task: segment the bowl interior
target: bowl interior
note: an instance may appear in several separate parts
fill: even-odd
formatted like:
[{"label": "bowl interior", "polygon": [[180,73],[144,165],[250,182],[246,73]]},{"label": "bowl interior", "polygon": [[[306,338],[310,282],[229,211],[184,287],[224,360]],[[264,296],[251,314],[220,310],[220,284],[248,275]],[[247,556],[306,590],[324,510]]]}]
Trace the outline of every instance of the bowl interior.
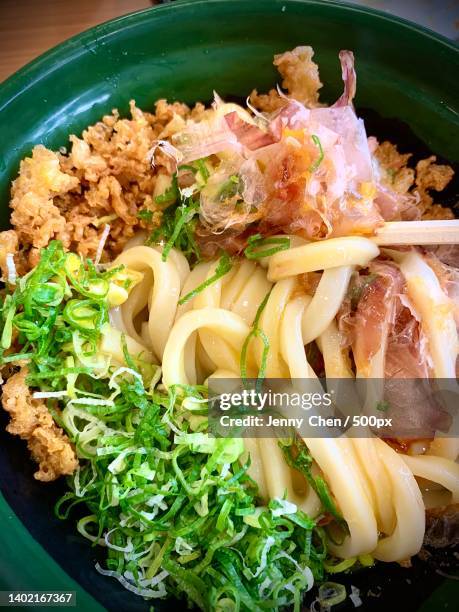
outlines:
[{"label": "bowl interior", "polygon": [[[255,86],[261,92],[275,85],[278,78],[271,64],[272,55],[305,43],[314,46],[323,81],[322,100],[332,101],[342,92],[338,52],[346,47],[356,54],[358,81],[356,105],[368,120],[369,132],[402,143],[406,150],[426,154],[431,151],[451,161],[458,161],[459,116],[457,112],[459,53],[453,44],[425,30],[383,14],[340,3],[293,0],[266,0],[257,3],[244,0],[188,0],[138,13],[101,25],[58,46],[0,85],[0,204],[0,221],[7,226],[9,183],[17,172],[19,161],[39,142],[54,149],[67,144],[69,134],[78,133],[116,106],[125,114],[130,99],[135,99],[139,107],[148,110],[159,97],[189,102],[211,100],[213,89],[223,96],[245,98]],[[48,486],[34,482],[23,444],[7,435],[2,429],[0,436],[1,473],[0,486],[7,501],[34,536],[72,577],[108,609],[148,610],[150,605],[126,592],[113,581],[95,574],[92,567],[96,554],[74,531],[74,522],[62,523],[53,518],[52,507],[64,483]],[[347,582],[367,588],[393,581],[384,597],[372,600],[371,610],[387,609],[388,600],[395,602],[405,590],[405,610],[415,610],[441,580],[421,569],[419,574],[410,574],[396,566],[380,567],[364,578],[355,576]],[[17,559],[10,561],[17,574],[21,572]],[[414,591],[408,581],[420,584]]]}]

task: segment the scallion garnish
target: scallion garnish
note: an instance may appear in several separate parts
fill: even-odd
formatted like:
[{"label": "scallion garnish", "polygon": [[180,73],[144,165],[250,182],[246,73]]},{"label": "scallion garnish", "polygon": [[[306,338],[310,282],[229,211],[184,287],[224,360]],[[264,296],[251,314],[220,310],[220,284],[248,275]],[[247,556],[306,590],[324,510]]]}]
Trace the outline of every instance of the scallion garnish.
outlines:
[{"label": "scallion garnish", "polygon": [[205,158],[201,158],[196,160],[191,164],[184,164],[179,166],[178,170],[187,170],[195,174],[199,173],[203,184],[206,184],[210,174],[205,162]]},{"label": "scallion garnish", "polygon": [[174,247],[182,251],[186,257],[195,263],[200,260],[201,256],[194,236],[194,232],[197,220],[196,217],[199,211],[199,203],[190,199],[188,204],[183,204],[179,206],[166,209],[163,213],[161,226],[155,230],[147,241],[147,244],[160,243],[166,243],[163,249],[162,258],[165,262],[170,251]]},{"label": "scallion garnish", "polygon": [[224,253],[221,257],[219,261],[214,274],[209,278],[199,285],[192,291],[187,294],[180,299],[178,303],[180,305],[185,304],[212,284],[228,273],[232,269],[232,264],[231,259],[227,253]]},{"label": "scallion garnish", "polygon": [[151,210],[145,209],[141,209],[137,214],[138,218],[147,222],[151,222],[152,221],[153,213]]},{"label": "scallion garnish", "polygon": [[306,479],[316,492],[324,508],[337,522],[344,531],[348,534],[348,528],[346,523],[338,509],[333,499],[327,484],[321,476],[314,476],[311,469],[313,460],[305,443],[297,436],[296,439],[286,444],[280,444],[284,457],[289,465],[303,474]]},{"label": "scallion garnish", "polygon": [[204,184],[208,182],[207,181],[210,175],[209,170],[208,170],[206,165],[204,159],[199,159],[194,163],[196,163],[198,168],[198,172],[200,173],[202,178],[204,182]]},{"label": "scallion garnish", "polygon": [[[147,599],[167,595],[187,596],[188,600],[204,610],[218,609],[226,601],[244,601],[245,609],[262,611],[267,600],[271,610],[301,602],[301,593],[308,585],[308,575],[323,580],[324,534],[315,522],[300,511],[283,514],[275,511],[277,503],[263,509],[257,507],[257,487],[247,473],[251,461],[239,462],[243,447],[241,439],[212,438],[205,433],[190,431],[187,408],[182,407],[183,395],[177,389],[157,390],[149,394],[137,377],[120,380],[120,392],[113,408],[92,406],[74,436],[83,453],[88,447],[88,428],[94,422],[94,450],[71,480],[72,492],[64,495],[55,507],[56,515],[65,519],[80,501],[87,503],[88,515],[79,520],[80,533],[93,542],[104,541],[108,557],[103,572],[118,578],[131,589],[150,589],[142,592]],[[200,387],[186,387],[186,394],[204,400]],[[174,434],[170,427],[180,428],[181,434]],[[155,587],[144,587],[153,581]],[[68,421],[71,410],[63,418]]]},{"label": "scallion garnish", "polygon": [[[19,279],[14,291],[6,296],[0,308],[1,346],[3,350],[0,363],[11,363],[28,359],[28,384],[46,384],[53,388],[66,386],[68,369],[61,367],[68,354],[80,358],[75,352],[74,335],[79,334],[85,357],[96,357],[101,329],[108,320],[109,305],[106,298],[111,280],[122,268],[99,272],[90,261],[85,262],[75,254],[65,252],[60,242],[53,241],[41,253],[40,262],[29,274]],[[5,353],[10,349],[14,331],[23,350]],[[78,367],[74,369],[76,374],[91,373],[89,369]]]},{"label": "scallion garnish", "polygon": [[230,176],[227,180],[223,182],[218,193],[218,199],[221,203],[236,196],[240,196],[241,189],[243,185],[240,176],[236,174]]},{"label": "scallion garnish", "polygon": [[172,177],[172,181],[170,187],[162,194],[155,197],[155,203],[166,206],[169,206],[173,204],[179,199],[180,195],[178,184],[177,175],[175,172]]},{"label": "scallion garnish", "polygon": [[241,350],[240,365],[241,377],[243,381],[247,379],[247,352],[250,341],[258,336],[263,344],[263,349],[260,367],[257,380],[257,385],[265,379],[267,359],[270,346],[269,340],[263,330],[259,328],[259,322],[264,309],[268,301],[271,291],[269,291],[260,304],[257,310],[252,327],[252,329],[246,338]]},{"label": "scallion garnish", "polygon": [[309,171],[312,173],[316,171],[318,169],[324,158],[324,153],[322,145],[320,140],[318,136],[316,135],[312,135],[311,138],[314,143],[319,150],[319,157],[313,162],[309,168]]},{"label": "scallion garnish", "polygon": [[[260,234],[256,234],[249,237],[248,242],[248,246],[244,249],[244,254],[247,259],[253,260],[271,256],[278,252],[290,249],[290,239],[287,237],[269,237],[265,238]],[[276,245],[269,248],[265,248],[271,246],[269,245]]]},{"label": "scallion garnish", "polygon": [[179,217],[175,224],[172,234],[164,247],[162,254],[162,260],[165,262],[170,251],[174,246],[180,235],[185,226],[192,221],[193,217],[197,214],[198,210],[198,206],[194,203],[190,204],[192,205],[186,206],[177,207],[176,212],[179,212]]}]

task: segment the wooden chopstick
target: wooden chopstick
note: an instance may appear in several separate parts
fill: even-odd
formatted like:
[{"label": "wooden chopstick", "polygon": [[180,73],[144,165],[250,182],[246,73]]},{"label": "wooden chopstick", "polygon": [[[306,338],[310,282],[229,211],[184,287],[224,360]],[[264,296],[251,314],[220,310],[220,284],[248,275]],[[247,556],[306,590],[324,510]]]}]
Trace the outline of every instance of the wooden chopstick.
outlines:
[{"label": "wooden chopstick", "polygon": [[423,221],[414,221],[388,222],[376,231],[376,235],[371,238],[378,246],[401,245],[425,245],[448,244],[459,244],[459,220],[427,220]]}]

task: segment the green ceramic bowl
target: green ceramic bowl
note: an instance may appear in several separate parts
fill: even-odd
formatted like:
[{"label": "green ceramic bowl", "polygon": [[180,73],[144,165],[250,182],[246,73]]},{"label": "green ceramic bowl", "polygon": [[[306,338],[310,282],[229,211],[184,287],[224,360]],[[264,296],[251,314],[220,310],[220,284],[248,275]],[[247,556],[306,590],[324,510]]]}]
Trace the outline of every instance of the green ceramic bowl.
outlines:
[{"label": "green ceramic bowl", "polygon": [[[413,24],[353,5],[309,0],[187,0],[134,14],[103,24],[67,41],[34,61],[0,85],[0,213],[4,227],[8,221],[8,196],[10,180],[15,176],[20,159],[29,153],[34,144],[41,143],[53,148],[67,144],[68,134],[79,132],[116,106],[124,113],[132,97],[141,108],[148,108],[160,97],[187,101],[210,100],[214,88],[223,96],[245,97],[254,86],[263,91],[276,84],[276,74],[271,64],[273,54],[301,44],[313,45],[321,71],[323,100],[334,100],[342,88],[337,52],[344,47],[355,51],[358,72],[357,107],[366,109],[370,121],[397,142],[400,138],[423,152],[430,151],[457,162],[459,137],[458,93],[459,51],[451,42]],[[23,444],[2,432],[0,442],[0,486],[4,495],[0,497],[0,589],[75,590],[79,610],[147,610],[149,606],[93,571],[94,552],[74,532],[73,524],[61,524],[53,518],[52,506],[64,484],[44,485],[35,484]],[[447,601],[453,602],[452,580],[441,583],[430,569],[399,570],[398,566],[383,566],[351,579],[352,584],[383,586],[383,596],[365,604],[364,609],[396,609],[402,595],[405,612],[419,608],[437,610]]]}]

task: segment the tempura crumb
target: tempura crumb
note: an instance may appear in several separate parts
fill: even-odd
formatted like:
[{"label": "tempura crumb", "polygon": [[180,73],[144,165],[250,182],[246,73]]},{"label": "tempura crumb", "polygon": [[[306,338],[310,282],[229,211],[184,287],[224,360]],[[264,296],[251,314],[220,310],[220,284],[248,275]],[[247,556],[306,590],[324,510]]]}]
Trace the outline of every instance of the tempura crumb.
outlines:
[{"label": "tempura crumb", "polygon": [[66,434],[57,426],[43,401],[32,399],[31,391],[26,382],[27,368],[23,366],[20,371],[12,375],[3,386],[2,406],[10,415],[10,422],[6,428],[9,433],[17,435],[26,441],[33,458],[39,464],[39,468],[33,476],[39,481],[52,481],[62,475],[70,475],[76,470],[78,463],[74,450]]},{"label": "tempura crumb", "polygon": [[401,194],[407,193],[414,184],[415,174],[415,170],[407,166],[412,155],[410,153],[404,154],[399,153],[397,146],[387,141],[383,141],[376,149],[374,154],[383,172],[382,179],[384,183],[389,185],[392,190]]},{"label": "tempura crumb", "polygon": [[422,220],[440,220],[455,219],[454,212],[449,208],[443,206],[439,204],[431,204],[422,215]]},{"label": "tempura crumb", "polygon": [[382,183],[387,186],[394,192],[401,195],[405,194],[413,196],[418,217],[422,219],[454,219],[454,214],[452,210],[435,202],[430,190],[441,191],[448,185],[455,172],[450,166],[436,163],[436,156],[431,156],[418,162],[414,168],[407,166],[412,156],[410,153],[403,154],[398,151],[397,146],[386,141],[379,144],[375,150],[374,155],[379,165],[380,179]]},{"label": "tempura crumb", "polygon": [[19,177],[13,182],[11,205],[12,210],[11,223],[17,231],[19,242],[31,244],[35,248],[44,247],[58,234],[64,230],[66,221],[60,210],[54,203],[54,198],[78,187],[79,183],[78,178],[69,175],[62,171],[57,154],[38,144],[33,150],[32,156],[23,160],[20,165]]},{"label": "tempura crumb", "polygon": [[10,245],[17,241],[15,261],[22,274],[38,263],[40,250],[53,239],[61,240],[66,249],[75,251],[86,257],[94,258],[106,223],[110,225],[110,232],[102,260],[112,259],[120,252],[128,240],[140,229],[153,229],[159,216],[153,213],[151,222],[138,217],[139,210],[157,211],[153,197],[157,173],[171,174],[173,170],[171,159],[159,154],[153,169],[147,155],[156,139],[168,137],[182,128],[186,118],[200,119],[205,111],[205,106],[199,103],[191,110],[185,104],[177,103],[169,104],[164,100],[158,100],[155,113],[142,112],[131,100],[130,107],[131,118],[121,119],[116,110],[85,130],[81,137],[70,136],[71,147],[68,153],[55,153],[40,145],[34,147],[31,157],[22,160],[18,178],[13,183],[11,205],[12,210],[11,221],[15,234],[0,235],[0,267]]},{"label": "tempura crumb", "polygon": [[2,279],[7,279],[9,273],[7,265],[7,255],[12,253],[13,257],[17,252],[18,248],[18,238],[17,233],[13,230],[9,230],[0,232],[0,267],[2,274]]},{"label": "tempura crumb", "polygon": [[319,105],[319,90],[322,86],[319,76],[319,70],[317,65],[312,59],[314,55],[314,50],[309,46],[299,46],[294,49],[274,56],[273,64],[277,67],[280,74],[283,78],[282,85],[288,92],[290,96],[309,107],[315,107]]},{"label": "tempura crumb", "polygon": [[257,89],[253,89],[249,97],[250,102],[255,108],[263,112],[268,113],[272,113],[278,110],[287,104],[287,100],[279,95],[278,90],[272,89],[266,94],[259,94]]},{"label": "tempura crumb", "polygon": [[429,192],[430,190],[441,191],[446,187],[451,180],[454,174],[453,170],[450,166],[436,163],[436,156],[432,155],[429,158],[419,161],[416,166],[416,190],[420,197],[420,205],[424,213],[429,213],[429,209],[434,203],[434,199]]}]

